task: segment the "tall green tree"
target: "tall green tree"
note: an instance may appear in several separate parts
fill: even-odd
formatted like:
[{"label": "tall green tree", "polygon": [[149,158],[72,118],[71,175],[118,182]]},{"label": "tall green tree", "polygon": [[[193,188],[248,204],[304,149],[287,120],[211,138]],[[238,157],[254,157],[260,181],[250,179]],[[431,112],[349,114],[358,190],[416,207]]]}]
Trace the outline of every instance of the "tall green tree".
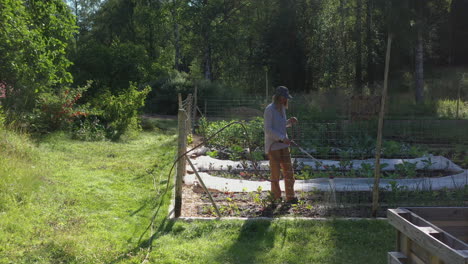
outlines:
[{"label": "tall green tree", "polygon": [[355,23],[355,41],[356,45],[355,66],[355,92],[358,94],[362,93],[362,6],[362,0],[356,0],[356,5],[355,10],[356,8]]},{"label": "tall green tree", "polygon": [[0,56],[2,60],[0,67],[0,80],[8,85],[6,106],[19,111],[30,111],[35,105],[35,99],[39,93],[54,91],[71,82],[73,77],[67,69],[72,63],[66,58],[67,47],[72,38],[76,28],[74,18],[68,6],[61,0],[40,1],[36,0],[0,0]]},{"label": "tall green tree", "polygon": [[426,2],[425,0],[416,0],[415,7],[416,18],[415,27],[416,31],[415,54],[415,99],[417,103],[424,103],[424,61],[423,38],[423,12],[424,6]]}]

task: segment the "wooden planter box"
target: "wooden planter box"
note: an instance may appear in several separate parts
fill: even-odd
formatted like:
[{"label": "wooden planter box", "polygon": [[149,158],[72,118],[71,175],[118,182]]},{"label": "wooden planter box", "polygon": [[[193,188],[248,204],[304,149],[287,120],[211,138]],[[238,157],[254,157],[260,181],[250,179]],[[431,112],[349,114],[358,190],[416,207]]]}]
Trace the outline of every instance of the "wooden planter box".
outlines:
[{"label": "wooden planter box", "polygon": [[388,209],[387,214],[389,223],[397,229],[397,252],[388,252],[388,264],[394,264],[402,263],[405,264],[420,264],[424,263],[431,264],[468,264],[468,207],[407,207],[409,208]]}]

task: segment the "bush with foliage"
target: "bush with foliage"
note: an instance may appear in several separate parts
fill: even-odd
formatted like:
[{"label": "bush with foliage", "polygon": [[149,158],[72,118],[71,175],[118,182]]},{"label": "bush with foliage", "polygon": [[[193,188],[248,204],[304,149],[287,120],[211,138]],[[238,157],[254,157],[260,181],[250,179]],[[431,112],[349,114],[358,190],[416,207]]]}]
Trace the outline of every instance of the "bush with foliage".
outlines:
[{"label": "bush with foliage", "polygon": [[118,140],[124,134],[132,135],[132,133],[140,130],[138,111],[144,106],[146,97],[151,88],[148,86],[142,90],[138,90],[137,85],[131,82],[129,88],[117,95],[114,95],[109,92],[105,92],[99,97],[95,103],[98,109],[102,110],[100,116],[106,129],[107,137],[112,140]]},{"label": "bush with foliage", "polygon": [[77,103],[89,86],[84,86],[73,89],[67,88],[54,93],[43,93],[39,94],[35,107],[31,115],[29,115],[30,130],[33,132],[43,133],[50,132],[62,129],[67,129],[71,127],[73,123],[81,118],[88,116],[88,107],[85,105],[78,105]]},{"label": "bush with foliage", "polygon": [[[234,148],[238,146],[244,147],[250,147],[252,151],[256,149],[262,149],[263,147],[264,136],[263,127],[263,118],[258,117],[254,119],[243,123],[245,127],[246,131],[244,129],[240,124],[235,124],[228,127],[220,133],[212,140],[208,142],[208,145],[223,148]],[[198,131],[201,134],[206,138],[210,137],[227,125],[237,120],[229,121],[225,121],[225,120],[213,122],[209,122],[203,118],[200,121],[200,125]]]}]

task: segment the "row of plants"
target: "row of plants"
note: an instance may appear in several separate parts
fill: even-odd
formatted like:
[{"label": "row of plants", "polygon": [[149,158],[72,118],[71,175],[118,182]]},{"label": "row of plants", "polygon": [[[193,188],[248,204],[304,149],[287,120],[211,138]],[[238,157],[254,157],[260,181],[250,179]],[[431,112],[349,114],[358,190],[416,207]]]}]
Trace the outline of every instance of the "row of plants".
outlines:
[{"label": "row of plants", "polygon": [[[244,192],[217,192],[212,194],[219,210],[222,216],[237,216],[241,217],[287,215],[314,216],[341,216],[370,217],[372,197],[368,192],[337,192],[332,199],[331,192],[315,190],[308,192],[299,192],[295,195],[299,198],[296,204],[278,203],[274,207],[274,200],[270,191],[263,191],[260,186],[256,191],[248,193]],[[468,186],[455,189],[427,190],[409,190],[395,182],[390,183],[387,187],[382,189],[380,193],[381,207],[378,214],[384,217],[386,209],[401,206],[463,206],[464,197],[468,194]],[[203,205],[199,206],[198,211],[199,215],[212,216],[217,216],[214,206],[210,204],[208,196],[205,193],[202,197]]]},{"label": "row of plants", "polygon": [[[339,165],[324,166],[320,162],[316,162],[314,166],[305,165],[301,162],[294,160],[293,167],[296,179],[305,180],[319,178],[333,178],[337,177],[356,178],[374,178],[374,165],[370,163],[362,163],[359,167],[355,167],[351,161],[347,160],[343,160],[339,161]],[[445,170],[430,170],[431,166],[435,164],[429,156],[421,160],[423,167],[422,169],[417,169],[417,163],[413,163],[408,161],[404,161],[399,164],[395,164],[395,170],[391,171],[382,171],[390,165],[386,163],[381,163],[381,177],[388,179],[416,178],[423,177],[440,177],[454,174]],[[253,169],[245,162],[241,162],[239,168],[233,168],[228,166],[227,170],[212,170],[208,172],[212,175],[227,178],[253,180],[262,180],[269,179],[270,174],[269,170],[257,170]],[[447,162],[446,167],[450,166]]]},{"label": "row of plants", "polygon": [[[374,178],[374,165],[370,163],[362,163],[360,167],[357,168],[353,167],[353,163],[348,160],[340,160],[338,166],[333,165],[329,166],[324,166],[326,170],[319,170],[319,168],[323,166],[317,161],[315,168],[307,165],[302,166],[301,170],[295,170],[296,176],[295,174],[296,179],[300,179],[304,180],[318,178],[332,178],[336,177],[359,178]],[[437,177],[450,175],[454,173],[449,173],[444,170],[436,171],[430,170],[430,167],[435,164],[429,156],[420,161],[424,164],[422,169],[417,169],[417,163],[413,163],[408,161],[404,161],[401,163],[395,165],[395,170],[391,171],[382,171],[384,169],[390,165],[387,163],[382,163],[381,166],[381,177],[389,179],[414,178],[423,177]],[[450,166],[447,162],[446,167]]]}]

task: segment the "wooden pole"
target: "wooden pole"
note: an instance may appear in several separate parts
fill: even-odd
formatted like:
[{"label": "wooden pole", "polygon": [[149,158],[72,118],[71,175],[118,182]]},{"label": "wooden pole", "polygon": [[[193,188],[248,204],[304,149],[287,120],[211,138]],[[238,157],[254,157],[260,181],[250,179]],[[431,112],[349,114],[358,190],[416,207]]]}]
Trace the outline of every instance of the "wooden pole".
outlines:
[{"label": "wooden pole", "polygon": [[207,101],[205,98],[204,103],[204,115],[206,119],[207,113]]},{"label": "wooden pole", "polygon": [[196,175],[196,176],[200,182],[200,183],[205,191],[208,195],[211,202],[219,218],[220,217],[221,219],[221,214],[211,194],[204,183],[202,179],[199,175],[198,172],[193,164],[187,156],[185,156],[185,157],[192,169]]},{"label": "wooden pole", "polygon": [[465,73],[463,73],[461,79],[460,83],[458,85],[457,96],[456,113],[456,118],[458,121],[459,117],[459,109],[460,97],[460,93],[461,87],[464,83],[465,75]]},{"label": "wooden pole", "polygon": [[197,111],[197,86],[195,86],[195,89],[193,98],[193,102],[192,119],[192,123],[191,130],[192,128],[192,133],[195,133],[194,129],[195,127],[195,122]]},{"label": "wooden pole", "polygon": [[384,80],[384,86],[382,94],[380,111],[378,123],[378,129],[375,158],[375,169],[374,173],[375,177],[374,180],[373,193],[372,212],[372,216],[376,217],[379,204],[379,195],[380,173],[380,156],[382,141],[382,137],[383,123],[385,111],[385,104],[388,86],[388,76],[390,57],[392,38],[393,37],[391,33],[389,33],[387,42],[386,59],[385,63]]},{"label": "wooden pole", "polygon": [[179,109],[183,109],[182,97],[180,93],[178,93],[178,99]]},{"label": "wooden pole", "polygon": [[265,80],[266,84],[265,82],[266,86],[265,90],[266,92],[266,96],[265,100],[267,103],[269,99],[268,96],[269,98],[268,93],[268,69],[269,68],[265,67]]},{"label": "wooden pole", "polygon": [[186,110],[186,118],[187,123],[186,128],[186,135],[187,135],[191,133],[192,121],[192,106],[193,98],[192,94],[189,94],[187,98],[187,106],[185,110]]},{"label": "wooden pole", "polygon": [[[176,218],[180,217],[181,213],[182,205],[182,188],[183,178],[186,172],[186,159],[182,157],[178,161],[177,168],[177,172],[175,182],[175,195],[174,214]],[[177,157],[181,157],[186,151],[186,113],[184,109],[179,109],[178,112],[178,153]]]}]

